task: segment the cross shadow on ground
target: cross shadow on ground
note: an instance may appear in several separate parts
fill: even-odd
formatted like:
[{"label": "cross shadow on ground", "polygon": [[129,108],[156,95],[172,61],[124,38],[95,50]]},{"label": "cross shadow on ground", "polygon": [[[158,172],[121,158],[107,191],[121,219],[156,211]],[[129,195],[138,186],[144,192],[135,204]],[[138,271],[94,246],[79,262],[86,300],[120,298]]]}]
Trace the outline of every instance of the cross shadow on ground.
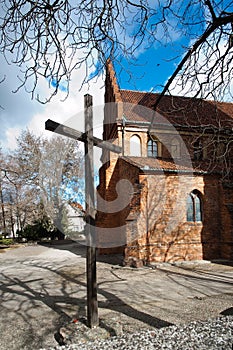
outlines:
[{"label": "cross shadow on ground", "polygon": [[[43,343],[42,339],[43,337],[42,330],[39,331],[42,320],[38,319],[39,324],[35,327],[33,324],[35,320],[33,315],[39,313],[39,308],[47,310],[48,314],[52,311],[53,315],[56,314],[56,328],[71,322],[76,309],[75,317],[85,324],[86,306],[86,289],[85,270],[84,266],[81,273],[70,274],[68,269],[57,268],[46,261],[40,262],[38,256],[36,259],[27,261],[25,266],[33,272],[22,278],[17,277],[7,274],[7,270],[1,274],[0,297],[2,301],[1,306],[1,315],[12,312],[11,302],[15,303],[14,310],[15,319],[20,319],[21,327],[24,323],[30,337],[25,336],[18,348],[31,349],[32,346],[36,348]],[[98,287],[98,295],[102,297],[98,304],[99,309],[104,309],[130,318],[142,322],[145,326],[159,328],[165,327],[172,324],[148,313],[139,310],[123,301],[120,297],[113,294],[109,289],[109,287],[105,287],[100,283]],[[86,251],[86,246],[81,246],[75,247],[75,245],[67,246],[57,245],[50,247],[52,248],[68,250],[84,258]],[[108,332],[110,336],[117,334],[115,326],[108,322],[107,318],[100,318],[99,327],[104,329]],[[113,284],[119,282],[118,280],[110,282]],[[49,328],[54,330],[54,324]],[[50,276],[49,281],[46,276]],[[57,281],[52,284],[53,280]]]}]

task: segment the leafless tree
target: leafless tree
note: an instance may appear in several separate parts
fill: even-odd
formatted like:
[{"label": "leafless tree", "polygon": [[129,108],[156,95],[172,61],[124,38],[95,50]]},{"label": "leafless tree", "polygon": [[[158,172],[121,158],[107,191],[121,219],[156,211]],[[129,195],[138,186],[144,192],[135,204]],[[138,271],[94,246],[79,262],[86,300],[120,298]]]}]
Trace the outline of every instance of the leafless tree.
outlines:
[{"label": "leafless tree", "polygon": [[26,225],[33,222],[37,218],[38,212],[39,195],[38,180],[38,170],[40,162],[42,142],[41,137],[36,137],[27,130],[22,132],[17,141],[17,146],[16,150],[6,155],[5,160],[4,169],[2,169],[5,193],[4,202],[5,207],[8,208],[7,214],[7,219],[10,224],[9,232],[15,233],[16,230],[21,230]]},{"label": "leafless tree", "polygon": [[45,102],[58,92],[59,86],[66,84],[65,88],[69,93],[69,84],[72,72],[84,66],[86,70],[86,76],[83,82],[87,82],[92,77],[100,73],[108,58],[120,64],[123,57],[133,60],[139,48],[145,49],[157,43],[164,45],[172,42],[172,34],[176,33],[181,37],[189,38],[191,44],[187,47],[181,47],[177,55],[182,58],[162,91],[161,98],[172,86],[172,82],[180,75],[179,83],[182,90],[187,83],[190,90],[195,90],[195,96],[207,97],[215,91],[223,93],[229,89],[232,72],[233,16],[233,2],[229,0],[202,0],[198,1],[190,0],[186,1],[174,0],[85,0],[81,1],[57,0],[20,1],[10,0],[0,0],[0,51],[8,62],[18,65],[21,69],[19,89],[24,85],[34,98],[37,92],[38,84],[41,77],[47,78],[52,88],[52,93]]},{"label": "leafless tree", "polygon": [[[24,130],[18,138],[16,150],[5,156],[1,163],[0,196],[1,203],[0,224],[3,232],[15,234],[17,229],[20,231],[37,220],[42,220],[45,216],[51,218],[51,224],[56,225],[55,220],[62,220],[62,215],[58,215],[62,210],[64,203],[69,200],[77,200],[77,192],[82,192],[82,162],[83,156],[76,142],[72,140],[65,140],[60,137],[49,139],[36,136],[28,130]],[[52,206],[53,211],[49,217],[49,210]],[[47,200],[43,201],[46,195]],[[69,198],[67,197],[69,191]]]},{"label": "leafless tree", "polygon": [[84,189],[82,185],[83,173],[84,168],[83,165],[83,155],[80,150],[76,141],[60,137],[56,137],[46,142],[40,164],[40,180],[39,184],[42,194],[42,198],[47,214],[52,220],[56,227],[63,231],[64,221],[67,221],[66,214],[68,207],[66,203],[80,201],[82,198],[82,192]]}]

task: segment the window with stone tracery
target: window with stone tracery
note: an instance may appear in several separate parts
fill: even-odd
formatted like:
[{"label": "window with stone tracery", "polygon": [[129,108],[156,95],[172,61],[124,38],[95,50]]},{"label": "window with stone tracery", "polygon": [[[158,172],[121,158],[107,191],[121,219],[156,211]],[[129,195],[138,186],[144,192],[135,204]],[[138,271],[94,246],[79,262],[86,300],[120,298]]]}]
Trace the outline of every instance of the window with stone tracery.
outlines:
[{"label": "window with stone tracery", "polygon": [[194,190],[188,195],[187,202],[187,221],[190,222],[201,222],[202,220],[202,207],[201,194],[198,190]]},{"label": "window with stone tracery", "polygon": [[156,158],[158,155],[158,145],[157,141],[150,139],[147,144],[147,155],[148,157],[152,157]]}]

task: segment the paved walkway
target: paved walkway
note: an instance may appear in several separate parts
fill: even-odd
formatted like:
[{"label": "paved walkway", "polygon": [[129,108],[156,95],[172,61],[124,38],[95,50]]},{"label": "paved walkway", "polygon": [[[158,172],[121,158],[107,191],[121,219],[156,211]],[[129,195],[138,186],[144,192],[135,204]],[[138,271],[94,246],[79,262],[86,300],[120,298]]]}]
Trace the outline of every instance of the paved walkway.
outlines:
[{"label": "paved walkway", "polygon": [[[168,264],[159,264],[153,268],[132,269],[120,267],[116,256],[112,265],[109,257],[102,257],[97,265],[98,273],[98,294],[100,326],[112,335],[156,327],[160,328],[168,325],[186,323],[196,320],[203,320],[216,317],[221,313],[226,314],[232,314],[233,306],[233,267],[224,264],[200,263],[186,263],[175,266]],[[85,318],[86,312],[85,257],[85,247],[73,244],[47,247],[43,246],[28,246],[15,249],[9,249],[4,252],[0,249],[0,273],[1,277],[0,296],[0,346],[2,350],[40,349],[57,345],[54,335],[62,325],[70,324],[72,320],[77,319],[81,320]]]}]

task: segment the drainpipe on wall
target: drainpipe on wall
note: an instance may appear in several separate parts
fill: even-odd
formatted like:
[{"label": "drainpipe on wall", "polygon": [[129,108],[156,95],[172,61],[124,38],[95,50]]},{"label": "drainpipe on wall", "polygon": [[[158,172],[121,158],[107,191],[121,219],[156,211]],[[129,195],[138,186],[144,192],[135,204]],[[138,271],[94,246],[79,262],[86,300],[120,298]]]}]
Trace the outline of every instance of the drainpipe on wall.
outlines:
[{"label": "drainpipe on wall", "polygon": [[126,120],[123,114],[122,121],[122,156],[124,156],[125,148],[125,128]]}]

